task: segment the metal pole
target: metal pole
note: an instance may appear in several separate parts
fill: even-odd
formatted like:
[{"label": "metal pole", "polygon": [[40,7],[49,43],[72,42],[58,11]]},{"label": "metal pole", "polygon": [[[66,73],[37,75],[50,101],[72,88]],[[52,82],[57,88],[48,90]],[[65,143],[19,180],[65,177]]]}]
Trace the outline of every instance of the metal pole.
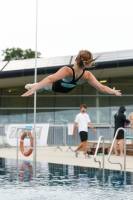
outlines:
[{"label": "metal pole", "polygon": [[[37,81],[37,28],[38,22],[37,24],[38,20],[38,0],[36,0],[36,32],[35,36],[36,34],[35,39],[35,64],[34,79],[35,84]],[[36,170],[35,164],[36,166],[36,91],[34,94],[34,147],[33,156],[34,166]]]},{"label": "metal pole", "polygon": [[99,163],[99,167],[101,170],[101,162],[96,160],[96,158],[98,150],[100,143],[100,142],[103,137],[103,161],[102,159],[103,163],[103,170],[104,168],[104,136],[100,136],[99,139],[95,152],[94,157],[94,161]]},{"label": "metal pole", "polygon": [[66,125],[64,123],[63,130],[63,145],[66,146]]},{"label": "metal pole", "polygon": [[124,131],[124,183],[126,186],[126,133]]},{"label": "metal pole", "polygon": [[4,147],[4,125],[3,123],[2,134],[3,144],[1,148]]},{"label": "metal pole", "polygon": [[18,179],[18,134],[19,128],[17,128],[17,160],[16,158],[17,162],[16,160],[17,164],[17,181]]},{"label": "metal pole", "polygon": [[103,161],[102,159],[103,162],[103,166],[102,164],[104,170],[104,156],[105,152],[104,147],[104,137],[102,137],[103,139]]},{"label": "metal pole", "polygon": [[124,129],[124,173],[126,169],[126,133]]}]

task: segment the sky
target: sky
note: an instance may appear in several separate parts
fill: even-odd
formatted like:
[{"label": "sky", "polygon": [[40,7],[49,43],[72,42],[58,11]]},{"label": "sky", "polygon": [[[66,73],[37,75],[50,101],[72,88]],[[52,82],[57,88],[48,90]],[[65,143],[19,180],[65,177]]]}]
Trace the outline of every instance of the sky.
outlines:
[{"label": "sky", "polygon": [[72,55],[76,55],[81,50],[86,49],[94,53],[116,51],[133,49],[133,0],[1,0],[0,1],[0,60],[2,60],[2,50],[14,47],[22,48],[23,50],[31,48],[32,50],[36,49],[36,2],[38,1],[37,40],[37,51],[41,53],[41,57],[51,57]]}]

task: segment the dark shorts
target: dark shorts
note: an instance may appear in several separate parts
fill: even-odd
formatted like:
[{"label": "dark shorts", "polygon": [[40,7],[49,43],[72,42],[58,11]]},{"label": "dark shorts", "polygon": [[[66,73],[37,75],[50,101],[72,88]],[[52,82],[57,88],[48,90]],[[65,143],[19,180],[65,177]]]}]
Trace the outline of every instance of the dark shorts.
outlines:
[{"label": "dark shorts", "polygon": [[81,141],[82,142],[87,141],[88,137],[88,133],[84,131],[80,131],[79,133]]},{"label": "dark shorts", "polygon": [[[124,131],[122,130],[121,129],[118,133],[117,137],[115,138],[119,140],[121,139],[124,139]],[[114,135],[115,137],[115,132]]]}]

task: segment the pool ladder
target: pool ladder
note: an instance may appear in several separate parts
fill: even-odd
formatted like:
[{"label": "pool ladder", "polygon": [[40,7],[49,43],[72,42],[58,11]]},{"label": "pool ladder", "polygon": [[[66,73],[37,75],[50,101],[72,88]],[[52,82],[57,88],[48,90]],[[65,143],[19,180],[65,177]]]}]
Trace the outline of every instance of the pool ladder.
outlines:
[{"label": "pool ladder", "polygon": [[101,161],[97,161],[96,158],[98,151],[101,139],[103,140],[102,147],[102,158],[103,156],[102,163],[102,167],[104,170],[104,136],[100,136],[99,139],[96,149],[94,156],[94,161],[99,163],[99,167],[101,170]]},{"label": "pool ladder", "polygon": [[124,172],[126,169],[126,130],[123,128],[118,128],[115,134],[115,136],[112,143],[108,156],[108,161],[112,164],[119,164],[120,165],[120,169],[122,172],[122,164],[121,163],[113,162],[110,161],[110,157],[113,149],[114,143],[118,134],[119,131],[122,130],[124,131]]},{"label": "pool ladder", "polygon": [[[120,165],[120,169],[122,172],[122,164],[117,162],[111,162],[110,159],[111,154],[113,149],[114,143],[118,134],[119,131],[122,130],[124,131],[124,171],[126,171],[126,139],[131,139],[127,137],[129,136],[126,136],[126,130],[123,128],[118,128],[117,130],[111,146],[108,156],[108,161],[112,164],[116,164]],[[104,136],[100,136],[99,139],[96,149],[94,156],[94,161],[99,163],[99,167],[101,170],[101,161],[97,161],[96,158],[98,151],[98,150],[100,143],[101,139],[103,139],[103,146],[102,144],[103,148],[103,157],[102,162],[103,164],[102,165],[104,170]]]}]

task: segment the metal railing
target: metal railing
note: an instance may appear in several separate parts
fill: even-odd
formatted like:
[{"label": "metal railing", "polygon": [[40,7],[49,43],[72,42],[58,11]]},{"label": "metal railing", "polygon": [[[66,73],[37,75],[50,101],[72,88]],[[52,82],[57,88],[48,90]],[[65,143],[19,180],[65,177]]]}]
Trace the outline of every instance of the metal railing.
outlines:
[{"label": "metal railing", "polygon": [[124,131],[124,172],[126,169],[126,130],[123,128],[118,128],[115,134],[115,136],[112,143],[108,156],[108,161],[112,164],[119,164],[120,166],[121,172],[122,170],[122,164],[121,163],[113,162],[110,161],[110,157],[114,146],[114,143],[118,134],[119,131],[122,130]]},{"label": "metal railing", "polygon": [[[132,130],[131,125],[129,125],[123,128],[126,130],[126,133],[128,141],[126,141],[126,144],[133,144],[133,139],[132,141],[133,135],[133,128]],[[114,123],[112,126],[112,130],[114,130],[115,126],[114,128]]]},{"label": "metal railing", "polygon": [[3,136],[4,129],[4,125],[2,124],[0,124],[0,146],[1,148],[4,147],[4,134]]},{"label": "metal railing", "polygon": [[60,149],[62,152],[61,146],[67,146],[66,141],[66,125],[62,123],[51,123],[49,127],[49,132],[48,136],[47,143],[49,146],[52,145],[56,146],[55,151],[58,149]]},{"label": "metal railing", "polygon": [[[47,144],[50,146],[56,146],[60,149],[62,145],[67,146],[68,146],[67,152],[70,148],[71,151],[73,149],[70,147],[77,146],[80,141],[80,137],[77,129],[75,137],[72,137],[73,125],[74,124],[68,124],[52,123],[54,124],[50,124],[48,136],[47,140]],[[113,136],[112,130],[112,126],[108,124],[93,124],[96,128],[97,129],[97,133],[94,133],[92,129],[88,127],[88,138],[89,142],[92,142],[97,143],[97,141],[100,135],[104,135],[104,140],[106,140],[108,144],[109,143],[111,144]],[[71,132],[69,129],[68,125],[72,125],[72,127]]]},{"label": "metal railing", "polygon": [[[72,124],[54,123],[50,123],[49,126],[49,130],[47,140],[47,142],[46,142],[48,146],[54,146],[57,148],[54,150],[59,149],[61,150],[61,146],[67,146],[67,152],[70,148],[70,150],[73,150],[73,146],[77,146],[79,144],[80,140],[79,134],[78,131],[78,127],[77,130],[75,137],[72,137],[72,130],[70,131],[68,126],[71,125],[73,128],[73,122]],[[104,140],[105,142],[110,144],[111,146],[114,130],[114,128],[109,124],[93,124],[96,128],[97,129],[97,133],[94,133],[92,129],[88,127],[88,141],[90,142],[97,143],[98,140],[100,135],[102,135],[104,136]],[[6,135],[4,132],[4,136],[1,137],[6,137]],[[42,134],[45,134],[45,132],[42,132]]]},{"label": "metal railing", "polygon": [[[49,126],[49,130],[47,140],[47,145],[51,146],[55,146],[56,148],[61,150],[61,146],[66,146],[68,147],[67,152],[69,149],[72,150],[72,146],[77,146],[80,141],[79,133],[78,132],[78,127],[77,129],[75,137],[72,137],[72,130],[70,134],[70,132],[68,126],[71,125],[73,126],[73,122],[72,124],[54,123],[50,123]],[[94,142],[96,143],[100,135],[103,135],[105,140],[109,143],[111,143],[113,137],[112,130],[112,126],[109,124],[93,124],[96,128],[97,129],[97,133],[94,133],[92,129],[88,127],[88,139],[90,142]],[[4,129],[5,129],[5,125],[7,126],[7,124],[4,124],[3,127],[3,131],[1,131],[2,137],[1,135],[2,140],[2,144],[1,147],[4,147],[5,145],[9,147],[12,147],[6,143],[5,144],[6,139],[6,135]],[[41,133],[44,134],[45,134],[45,132]]]},{"label": "metal railing", "polygon": [[11,148],[11,147],[6,141],[5,127],[5,124],[0,124],[0,147],[2,148],[6,147]]},{"label": "metal railing", "polygon": [[103,170],[104,168],[104,136],[100,136],[99,139],[96,149],[94,156],[94,161],[99,163],[99,167],[101,170],[101,162],[96,160],[96,158],[98,151],[101,139],[103,139],[102,148],[102,158],[103,156],[102,162]]}]

